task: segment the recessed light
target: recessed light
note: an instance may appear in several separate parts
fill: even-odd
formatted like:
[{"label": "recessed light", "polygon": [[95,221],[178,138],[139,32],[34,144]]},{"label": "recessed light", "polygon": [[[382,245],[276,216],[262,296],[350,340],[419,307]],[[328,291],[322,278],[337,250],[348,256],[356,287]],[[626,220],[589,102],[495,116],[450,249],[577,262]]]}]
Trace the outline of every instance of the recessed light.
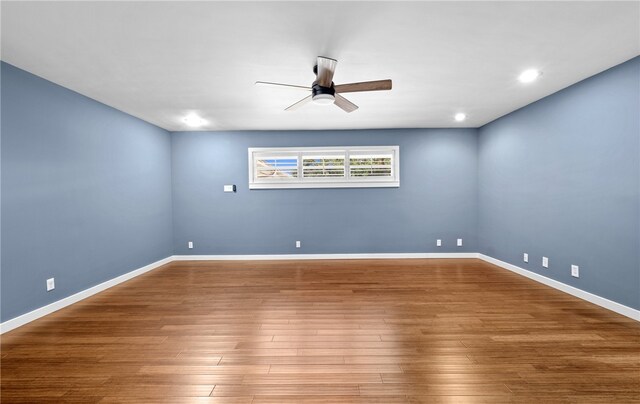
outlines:
[{"label": "recessed light", "polygon": [[456,121],[461,122],[465,120],[466,118],[466,114],[462,113],[457,113],[454,118]]},{"label": "recessed light", "polygon": [[523,71],[518,78],[520,82],[525,83],[529,83],[534,81],[542,75],[542,74],[543,73],[536,69],[530,69]]},{"label": "recessed light", "polygon": [[205,120],[195,114],[190,114],[183,118],[183,120],[188,126],[193,127],[198,127],[202,126],[207,123],[206,122]]}]

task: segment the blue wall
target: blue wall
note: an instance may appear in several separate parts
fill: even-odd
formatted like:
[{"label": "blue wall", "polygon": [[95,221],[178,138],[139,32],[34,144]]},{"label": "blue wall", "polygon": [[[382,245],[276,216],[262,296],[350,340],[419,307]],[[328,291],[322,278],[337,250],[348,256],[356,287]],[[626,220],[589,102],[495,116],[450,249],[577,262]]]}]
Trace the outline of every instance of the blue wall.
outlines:
[{"label": "blue wall", "polygon": [[[2,62],[1,69],[1,111],[2,115],[1,186],[1,249],[1,317],[4,321],[98,284],[172,254],[170,133],[154,126]],[[45,282],[48,277],[56,277],[56,289],[46,293]]]},{"label": "blue wall", "polygon": [[[640,310],[640,117],[640,58],[635,58],[499,119],[481,128],[479,138],[479,246],[482,253]],[[570,264],[580,265],[580,278],[570,277]],[[549,270],[541,267],[542,255],[550,258]],[[523,263],[522,252],[529,252],[529,263]]]},{"label": "blue wall", "polygon": [[[11,66],[2,63],[1,236],[1,317],[2,322],[172,254],[237,254],[435,252],[480,252],[640,310],[640,58],[636,58],[492,122],[479,129],[417,129],[338,131],[264,132],[168,132]],[[247,147],[400,145],[401,188],[248,190]],[[570,264],[581,265],[581,278],[570,277]],[[56,277],[56,290],[45,292],[45,279]],[[222,193],[223,184],[237,184],[237,194]],[[550,257],[550,269],[540,267],[541,256]],[[457,237],[464,238],[464,248],[454,246]],[[530,253],[529,264],[522,262],[522,252]],[[445,246],[436,248],[435,239],[442,238]],[[302,249],[295,249],[294,240],[302,240]],[[187,241],[195,242],[195,249],[187,249]]]},{"label": "blue wall", "polygon": [[[477,201],[477,131],[473,129],[427,129],[405,130],[390,130],[274,132],[181,132],[172,134],[174,230],[174,253],[179,254],[260,254],[311,253],[456,252],[476,251]],[[248,190],[247,147],[309,146],[342,146],[375,145],[400,145],[400,188],[316,189]],[[223,184],[237,184],[237,194],[223,193]],[[455,247],[455,241],[459,237],[464,239],[464,247]],[[435,247],[436,238],[443,239],[443,247]],[[295,249],[295,240],[301,240],[303,248]],[[194,241],[194,250],[187,249],[187,241]]]}]

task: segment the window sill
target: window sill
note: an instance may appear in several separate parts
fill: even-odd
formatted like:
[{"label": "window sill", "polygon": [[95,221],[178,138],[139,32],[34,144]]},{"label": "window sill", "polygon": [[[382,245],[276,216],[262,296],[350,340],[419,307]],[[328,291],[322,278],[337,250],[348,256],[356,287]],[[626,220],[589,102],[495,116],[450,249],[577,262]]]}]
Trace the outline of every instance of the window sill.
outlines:
[{"label": "window sill", "polygon": [[361,182],[315,182],[279,183],[249,183],[249,189],[301,189],[324,188],[397,188],[400,186],[399,181],[386,181],[382,182],[371,181]]}]

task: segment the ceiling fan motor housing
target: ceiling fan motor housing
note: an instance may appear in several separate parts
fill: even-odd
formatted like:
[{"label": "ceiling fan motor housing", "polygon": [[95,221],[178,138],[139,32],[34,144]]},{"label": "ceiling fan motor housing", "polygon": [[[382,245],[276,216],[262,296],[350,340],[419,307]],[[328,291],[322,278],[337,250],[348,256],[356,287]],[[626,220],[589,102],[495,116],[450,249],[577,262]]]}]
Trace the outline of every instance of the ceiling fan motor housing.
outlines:
[{"label": "ceiling fan motor housing", "polygon": [[312,86],[312,96],[314,97],[317,95],[323,94],[327,94],[333,96],[335,95],[335,91],[333,82],[332,81],[331,87],[327,87],[321,86],[315,82],[314,82]]}]

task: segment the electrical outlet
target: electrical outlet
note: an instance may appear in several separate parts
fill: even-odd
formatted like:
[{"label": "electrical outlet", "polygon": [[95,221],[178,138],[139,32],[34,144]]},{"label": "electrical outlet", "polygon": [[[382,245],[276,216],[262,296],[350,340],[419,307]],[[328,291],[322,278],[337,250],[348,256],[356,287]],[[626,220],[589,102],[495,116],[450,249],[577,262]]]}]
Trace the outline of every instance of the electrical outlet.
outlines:
[{"label": "electrical outlet", "polygon": [[549,261],[548,257],[542,257],[542,265],[544,268],[548,268],[549,266]]},{"label": "electrical outlet", "polygon": [[301,248],[301,241],[296,241],[296,248]]},{"label": "electrical outlet", "polygon": [[528,253],[523,253],[523,261],[527,263],[529,262],[529,258]]},{"label": "electrical outlet", "polygon": [[55,289],[55,278],[49,278],[48,280],[47,278],[46,285],[47,291],[51,291],[51,290]]},{"label": "electrical outlet", "polygon": [[189,249],[193,249],[193,242],[191,241],[188,242],[188,247]]},{"label": "electrical outlet", "polygon": [[231,193],[236,192],[236,186],[234,185],[224,185],[223,187],[223,191],[226,193]]},{"label": "electrical outlet", "polygon": [[574,277],[579,278],[579,266],[575,265],[571,265],[571,275]]},{"label": "electrical outlet", "polygon": [[463,240],[460,238],[458,238],[457,241],[457,246],[459,247],[463,245]]},{"label": "electrical outlet", "polygon": [[437,239],[436,241],[436,245],[437,247],[441,247],[442,245],[442,241],[441,239]]}]

